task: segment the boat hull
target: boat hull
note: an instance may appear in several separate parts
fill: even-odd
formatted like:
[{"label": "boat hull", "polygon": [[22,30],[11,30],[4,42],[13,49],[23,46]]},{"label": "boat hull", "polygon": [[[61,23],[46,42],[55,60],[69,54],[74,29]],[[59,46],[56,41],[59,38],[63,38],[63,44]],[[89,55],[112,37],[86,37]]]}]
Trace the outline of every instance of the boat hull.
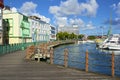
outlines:
[{"label": "boat hull", "polygon": [[118,46],[108,46],[108,49],[116,50],[120,50],[120,45],[116,45]]}]

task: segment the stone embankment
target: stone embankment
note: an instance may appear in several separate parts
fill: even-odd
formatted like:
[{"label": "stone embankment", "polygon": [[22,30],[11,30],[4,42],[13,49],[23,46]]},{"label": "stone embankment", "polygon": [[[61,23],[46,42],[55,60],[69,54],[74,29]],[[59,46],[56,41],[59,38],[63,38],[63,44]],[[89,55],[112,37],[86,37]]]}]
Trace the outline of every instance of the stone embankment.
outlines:
[{"label": "stone embankment", "polygon": [[37,59],[35,58],[39,59],[41,58],[45,59],[50,58],[50,49],[53,48],[57,47],[61,45],[72,44],[76,42],[74,41],[63,41],[65,42],[61,41],[58,41],[54,42],[42,43],[39,45],[35,45],[34,47],[34,45],[27,47],[26,52],[25,60],[26,59],[28,60],[33,59]]}]

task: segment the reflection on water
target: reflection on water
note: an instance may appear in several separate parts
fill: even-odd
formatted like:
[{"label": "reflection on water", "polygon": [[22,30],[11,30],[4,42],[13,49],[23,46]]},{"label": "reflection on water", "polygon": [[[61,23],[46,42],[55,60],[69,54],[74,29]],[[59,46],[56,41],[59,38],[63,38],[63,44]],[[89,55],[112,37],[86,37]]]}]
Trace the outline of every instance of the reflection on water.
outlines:
[{"label": "reflection on water", "polygon": [[90,71],[106,74],[111,75],[111,55],[112,51],[115,53],[115,74],[118,76],[120,76],[120,51],[111,50],[104,50],[96,48],[96,44],[92,43],[86,43],[84,44],[78,44],[66,45],[55,48],[54,53],[55,53],[54,55],[54,59],[55,57],[54,63],[57,64],[63,65],[64,63],[63,58],[64,60],[64,50],[66,47],[69,51],[68,61],[68,65],[71,67],[79,68],[80,69],[84,69],[85,71],[85,56],[86,50],[88,50],[89,56],[89,71]]},{"label": "reflection on water", "polygon": [[110,50],[98,49],[102,52],[103,52],[107,53],[112,54],[113,51],[115,55],[120,55],[120,50]]}]

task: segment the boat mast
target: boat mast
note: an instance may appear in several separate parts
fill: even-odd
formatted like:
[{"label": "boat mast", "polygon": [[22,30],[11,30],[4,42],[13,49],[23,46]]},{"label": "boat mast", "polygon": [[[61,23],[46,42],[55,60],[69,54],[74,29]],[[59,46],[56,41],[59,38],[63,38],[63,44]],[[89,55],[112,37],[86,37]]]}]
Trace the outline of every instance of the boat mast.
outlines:
[{"label": "boat mast", "polygon": [[107,35],[108,38],[112,33],[112,11],[110,14],[110,25]]}]

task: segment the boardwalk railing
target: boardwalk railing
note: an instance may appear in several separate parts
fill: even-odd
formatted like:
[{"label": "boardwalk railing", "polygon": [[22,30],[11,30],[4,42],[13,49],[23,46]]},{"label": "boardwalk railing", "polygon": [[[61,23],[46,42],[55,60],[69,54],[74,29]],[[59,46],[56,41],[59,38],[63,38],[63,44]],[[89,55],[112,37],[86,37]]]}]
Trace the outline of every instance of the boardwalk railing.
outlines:
[{"label": "boardwalk railing", "polygon": [[[55,52],[51,52],[54,50],[52,48],[50,52],[51,54],[50,60],[53,65],[53,63],[56,64],[64,65],[64,67],[73,67],[85,70],[86,72],[91,71],[89,72],[94,72],[106,74],[111,75],[113,78],[115,75],[120,76],[120,55],[115,55],[113,51],[112,54],[96,54],[98,53],[94,54],[88,52],[90,51],[86,51],[86,53],[82,53],[81,55],[75,54],[80,52],[76,52],[66,49],[65,48],[63,52],[61,48],[61,50],[57,50],[57,52],[53,51]],[[57,53],[59,54],[54,54]]]},{"label": "boardwalk railing", "polygon": [[28,46],[33,45],[38,45],[44,42],[29,42],[27,43],[19,43],[6,45],[0,45],[0,55],[3,54],[10,53],[15,51],[20,50],[24,48],[25,50]]}]

